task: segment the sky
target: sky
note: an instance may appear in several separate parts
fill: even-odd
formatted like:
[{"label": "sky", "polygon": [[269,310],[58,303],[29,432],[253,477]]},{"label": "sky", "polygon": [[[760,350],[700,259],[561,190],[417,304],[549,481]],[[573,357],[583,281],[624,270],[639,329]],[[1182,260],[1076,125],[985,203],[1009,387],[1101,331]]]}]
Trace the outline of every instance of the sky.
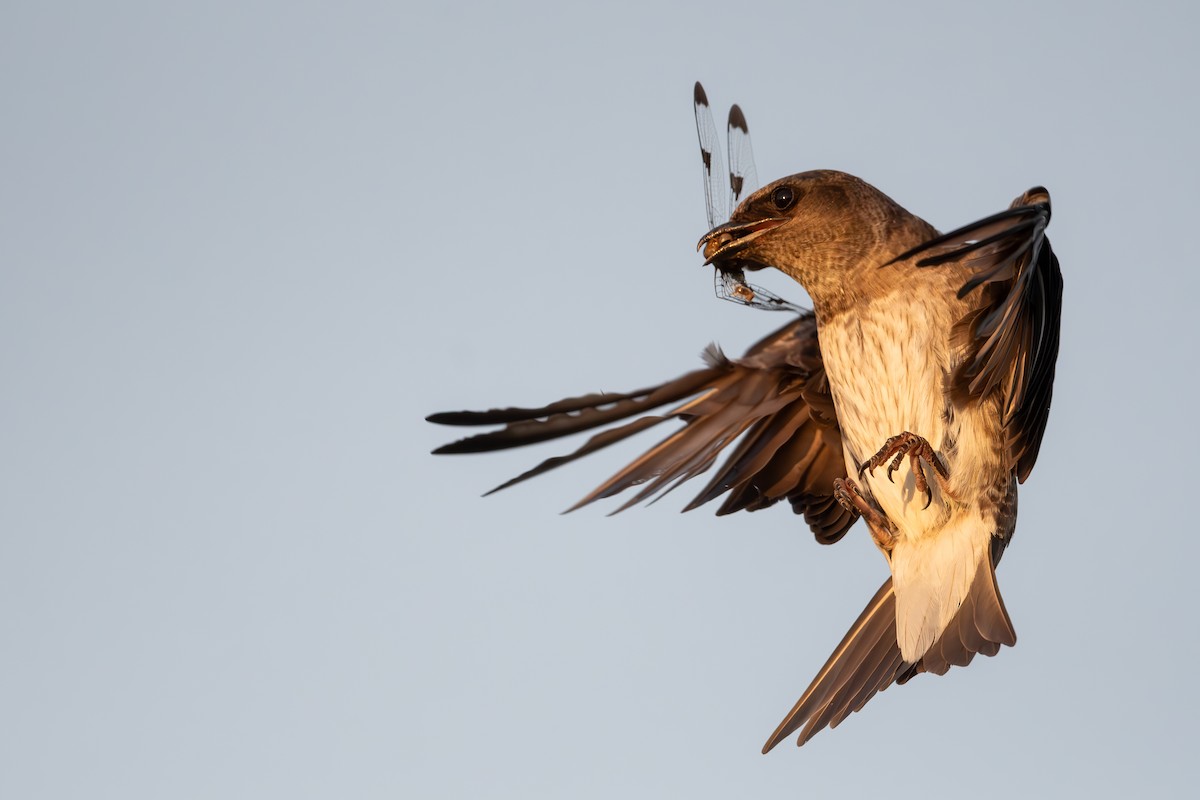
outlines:
[{"label": "sky", "polygon": [[[1196,467],[1196,273],[1190,238],[1198,213],[1196,9],[1185,3],[655,3],[626,4],[18,3],[0,13],[0,614],[0,796],[28,798],[572,797],[929,796],[1190,796],[1196,782],[1198,626],[1190,603],[1199,547],[1188,477]],[[609,518],[613,505],[559,515],[655,436],[483,499],[483,492],[575,442],[487,456],[433,457],[428,451],[460,434],[423,421],[433,411],[544,403],[574,394],[645,386],[691,370],[710,341],[734,355],[784,320],[719,300],[693,246],[706,227],[690,91],[699,79],[718,112],[737,101],[748,115],[760,179],[827,167],[857,174],[944,231],[994,212],[1038,183],[1053,193],[1051,237],[1065,277],[1063,335],[1051,421],[998,579],[1020,640],[993,658],[894,688],[804,747],[758,751],[887,573],[863,526],[826,548],[784,507],[716,519],[709,507],[680,515],[686,492]],[[780,275],[761,282],[797,302],[804,292]]]}]

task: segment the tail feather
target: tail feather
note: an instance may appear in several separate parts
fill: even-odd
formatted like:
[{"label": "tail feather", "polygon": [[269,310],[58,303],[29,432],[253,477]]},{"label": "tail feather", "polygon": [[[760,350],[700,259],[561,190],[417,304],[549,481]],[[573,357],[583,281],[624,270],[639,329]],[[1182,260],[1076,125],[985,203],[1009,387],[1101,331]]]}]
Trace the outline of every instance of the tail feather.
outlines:
[{"label": "tail feather", "polygon": [[985,555],[980,562],[970,590],[950,624],[920,661],[924,671],[942,675],[952,666],[967,666],[978,652],[990,657],[998,652],[1001,645],[1015,646],[1016,634],[999,592],[991,559]]},{"label": "tail feather", "polygon": [[891,577],[885,581],[804,693],[764,745],[764,754],[799,729],[798,745],[803,745],[825,727],[834,728],[848,716],[864,707],[873,696],[894,683],[903,684],[917,674],[925,672],[942,675],[952,666],[967,666],[977,652],[989,656],[995,655],[1002,645],[1015,645],[1015,632],[998,591],[992,558],[986,557],[981,560],[969,592],[948,626],[916,664],[904,662],[897,639],[895,596]]},{"label": "tail feather", "polygon": [[804,693],[762,748],[765,753],[803,726],[798,743],[803,744],[837,716],[839,721],[853,710],[852,704],[861,707],[869,698],[892,682],[897,674],[888,667],[899,657],[899,648],[896,642],[895,599],[890,578],[885,581]]}]

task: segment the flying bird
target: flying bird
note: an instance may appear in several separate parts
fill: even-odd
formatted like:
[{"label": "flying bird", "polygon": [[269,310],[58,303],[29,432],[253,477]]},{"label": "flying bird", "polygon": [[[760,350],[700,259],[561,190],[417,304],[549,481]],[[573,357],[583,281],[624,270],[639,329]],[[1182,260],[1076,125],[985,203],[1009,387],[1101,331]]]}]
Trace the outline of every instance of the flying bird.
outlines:
[{"label": "flying bird", "polygon": [[[513,485],[672,419],[684,423],[574,505],[573,509],[636,487],[621,511],[709,470],[725,451],[728,455],[685,511],[722,497],[718,515],[762,509],[786,500],[823,545],[839,541],[860,517],[892,572],[766,743],[764,753],[799,730],[798,745],[861,708],[879,691],[924,672],[940,674],[1016,643],[1015,631],[998,589],[995,570],[1015,530],[1018,488],[1034,467],[1047,422],[1059,342],[1063,278],[1045,232],[1051,216],[1050,194],[1040,186],[1024,192],[1004,211],[944,234],[859,178],[833,170],[802,171],[756,190],[747,124],[739,107],[732,107],[727,127],[728,193],[707,97],[698,82],[694,94],[710,228],[697,245],[715,272],[718,295],[744,304],[797,315],[735,360],[711,346],[704,354],[705,366],[668,382],[626,393],[584,395],[541,407],[438,413],[427,418],[440,424],[504,426],[442,446],[435,453],[474,453],[520,446],[606,426],[572,453],[545,461],[492,491]],[[744,280],[746,271],[779,269],[806,288],[814,307],[807,312]]]}]

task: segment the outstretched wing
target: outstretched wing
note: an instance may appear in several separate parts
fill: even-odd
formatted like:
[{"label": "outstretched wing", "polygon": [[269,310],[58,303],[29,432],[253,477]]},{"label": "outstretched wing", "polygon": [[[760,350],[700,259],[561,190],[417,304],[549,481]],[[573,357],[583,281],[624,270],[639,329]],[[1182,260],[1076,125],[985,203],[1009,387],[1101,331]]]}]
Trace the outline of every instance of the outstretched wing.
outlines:
[{"label": "outstretched wing", "polygon": [[954,326],[951,340],[962,356],[951,380],[952,391],[961,398],[986,396],[999,387],[1004,396],[1004,413],[1011,467],[1023,483],[1034,465],[1048,418],[1059,342],[1063,282],[1059,266],[1045,233],[1051,214],[1050,196],[1044,187],[1034,187],[1015,200],[1008,210],[935,238],[895,259],[899,261],[917,256],[917,267],[931,267],[953,263],[963,266],[971,276],[959,290],[960,299],[979,289],[982,302]]},{"label": "outstretched wing", "polygon": [[[684,510],[688,510],[725,495],[717,514],[765,508],[785,499],[803,516],[821,543],[837,542],[858,518],[838,504],[832,494],[832,481],[844,473],[841,439],[816,338],[816,320],[810,312],[756,343],[741,359],[729,359],[712,346],[705,353],[707,366],[660,385],[620,394],[592,394],[533,409],[516,408],[440,413],[426,418],[432,422],[451,425],[504,425],[499,430],[478,434],[438,448],[434,453],[473,453],[516,447],[557,438],[634,418],[596,434],[571,454],[549,459],[491,491],[498,491],[599,450],[669,419],[683,420],[684,426],[653,446],[582,499],[571,510],[636,486],[640,488],[618,511],[663,494],[714,466],[721,451],[732,448],[712,479]],[[647,413],[668,404],[677,404],[663,414]]]}]

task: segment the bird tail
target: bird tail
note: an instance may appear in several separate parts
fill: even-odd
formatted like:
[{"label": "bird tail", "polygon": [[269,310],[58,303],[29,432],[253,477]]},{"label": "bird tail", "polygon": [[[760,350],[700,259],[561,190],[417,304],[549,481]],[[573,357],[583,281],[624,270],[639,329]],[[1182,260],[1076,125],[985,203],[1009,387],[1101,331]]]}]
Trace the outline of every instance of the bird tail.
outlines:
[{"label": "bird tail", "polygon": [[940,531],[937,535],[897,541],[890,558],[896,604],[897,637],[902,654],[909,663],[916,663],[936,645],[944,649],[950,664],[968,661],[981,647],[995,652],[1000,644],[1015,644],[1015,634],[996,584],[991,543],[1003,544],[993,534],[994,526],[969,518]]},{"label": "bird tail", "polygon": [[1002,644],[1015,645],[1015,633],[997,588],[992,554],[990,548],[980,561],[968,593],[945,629],[915,664],[904,660],[897,638],[896,597],[891,577],[884,582],[790,712],[784,718],[763,747],[763,754],[802,727],[797,744],[803,745],[825,727],[835,728],[850,714],[859,710],[875,695],[895,682],[902,684],[923,671],[942,675],[952,666],[967,666],[976,654],[995,655]]},{"label": "bird tail", "polygon": [[1002,645],[1014,646],[1016,642],[1015,631],[999,591],[995,573],[994,548],[987,548],[979,561],[970,588],[948,624],[921,658],[918,670],[942,675],[952,666],[968,666],[976,653],[994,657]]},{"label": "bird tail", "polygon": [[849,714],[860,709],[877,693],[914,670],[914,666],[903,662],[896,636],[895,596],[890,576],[879,589],[792,709],[784,718],[763,747],[763,754],[803,726],[798,742],[801,746],[826,726],[835,727]]}]

